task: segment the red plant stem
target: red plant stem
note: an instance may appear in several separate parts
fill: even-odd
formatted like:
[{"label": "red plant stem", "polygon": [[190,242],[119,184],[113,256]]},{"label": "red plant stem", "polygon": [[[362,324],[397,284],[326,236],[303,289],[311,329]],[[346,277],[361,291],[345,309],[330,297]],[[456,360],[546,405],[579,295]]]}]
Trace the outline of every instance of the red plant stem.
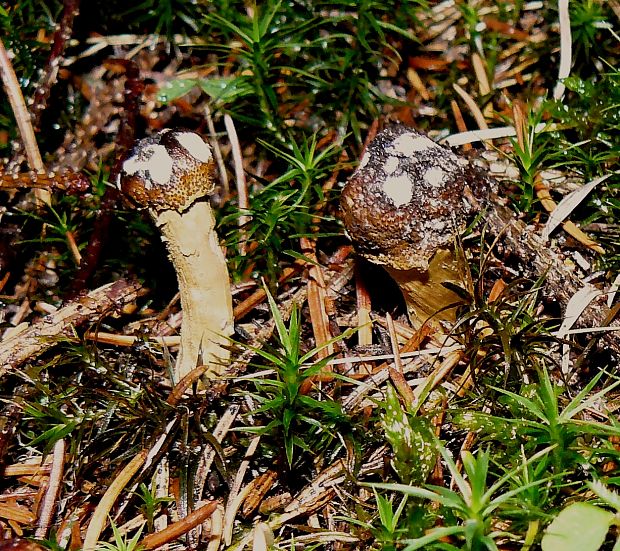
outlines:
[{"label": "red plant stem", "polygon": [[34,93],[33,102],[31,109],[32,125],[38,132],[42,114],[45,110],[50,96],[51,90],[57,80],[60,63],[60,59],[64,52],[66,45],[72,34],[74,21],[79,12],[80,0],[64,0],[63,12],[56,31],[55,31],[49,55],[39,84]]},{"label": "red plant stem", "polygon": [[[102,251],[106,241],[119,197],[119,193],[115,188],[108,186],[102,198],[99,213],[95,221],[90,240],[83,252],[81,262],[70,289],[68,298],[74,298],[86,289],[89,280],[98,266]],[[131,60],[112,60],[108,62],[124,67],[126,78],[124,96],[124,103],[123,118],[117,141],[117,150],[116,161],[110,173],[110,181],[115,182],[121,169],[122,154],[130,148],[135,139],[135,127],[144,85],[138,66]]]}]

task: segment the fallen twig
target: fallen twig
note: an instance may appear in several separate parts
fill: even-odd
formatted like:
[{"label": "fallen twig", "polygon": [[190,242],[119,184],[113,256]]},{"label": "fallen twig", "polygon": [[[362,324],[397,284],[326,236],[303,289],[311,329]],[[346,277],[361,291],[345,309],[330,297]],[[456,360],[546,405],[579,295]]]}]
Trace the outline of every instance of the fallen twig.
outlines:
[{"label": "fallen twig", "polygon": [[157,548],[167,543],[176,539],[190,530],[204,522],[216,509],[218,505],[218,501],[210,501],[194,511],[184,518],[172,524],[160,532],[146,536],[138,545],[143,549],[148,550]]},{"label": "fallen twig", "polygon": [[[543,287],[550,296],[564,307],[568,304],[571,299],[584,285],[577,272],[565,263],[562,255],[553,248],[548,247],[539,235],[531,228],[521,221],[516,219],[512,211],[503,205],[500,197],[494,197],[485,216],[485,222],[490,234],[497,236],[502,236],[501,243],[503,248],[521,260],[523,266],[527,266],[528,275],[535,278],[543,277]],[[580,327],[596,327],[610,324],[606,322],[610,312],[603,298],[596,300],[582,314],[576,325]],[[602,337],[616,352],[620,352],[620,339],[616,332],[609,332]]]},{"label": "fallen twig", "polygon": [[15,328],[0,343],[0,378],[6,373],[13,371],[28,360],[32,360],[57,343],[58,337],[70,335],[74,327],[89,321],[93,321],[113,312],[119,312],[126,306],[136,300],[140,293],[141,287],[139,282],[122,280],[107,284],[71,302],[57,311],[36,321],[32,325]]}]

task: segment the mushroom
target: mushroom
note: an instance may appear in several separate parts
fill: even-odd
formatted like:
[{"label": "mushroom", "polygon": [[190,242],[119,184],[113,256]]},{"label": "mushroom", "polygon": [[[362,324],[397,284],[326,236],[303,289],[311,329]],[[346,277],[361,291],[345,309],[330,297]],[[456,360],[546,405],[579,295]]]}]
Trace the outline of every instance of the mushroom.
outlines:
[{"label": "mushroom", "polygon": [[359,254],[370,261],[383,266],[399,286],[405,299],[412,324],[417,328],[427,321],[438,327],[455,321],[456,307],[463,300],[450,286],[467,287],[467,266],[461,251],[457,248],[457,238],[471,216],[487,201],[491,186],[491,181],[466,160],[421,134],[403,125],[394,125],[381,132],[369,145],[358,167],[343,189],[341,200],[342,217],[348,234]]},{"label": "mushroom", "polygon": [[213,161],[210,148],[197,133],[188,131],[167,129],[139,141],[123,160],[117,184],[123,194],[139,207],[148,209],[162,235],[177,274],[183,318],[180,334],[181,343],[174,374],[176,383],[195,368],[199,362],[209,366],[208,374],[221,374],[230,354],[226,346],[233,331],[233,317],[229,278],[226,261],[215,230],[215,220],[207,196],[214,190]]}]

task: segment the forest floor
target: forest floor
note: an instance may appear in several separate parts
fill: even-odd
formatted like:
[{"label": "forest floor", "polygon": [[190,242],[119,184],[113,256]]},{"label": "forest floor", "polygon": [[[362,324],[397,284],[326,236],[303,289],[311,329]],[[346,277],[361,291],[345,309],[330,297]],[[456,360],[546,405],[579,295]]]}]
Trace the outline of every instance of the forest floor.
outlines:
[{"label": "forest floor", "polygon": [[[26,0],[0,3],[0,74],[6,94],[0,97],[0,194],[0,550],[289,549],[593,550],[619,548],[620,425],[617,419],[620,346],[620,4],[617,0],[529,1],[453,0],[248,2],[172,0],[135,3]],[[440,144],[428,146],[492,187],[479,212],[455,223],[458,208],[442,203],[465,198],[476,182],[465,179],[439,199],[456,232],[442,249],[463,264],[459,281],[442,281],[412,308],[409,296],[354,238],[339,197],[348,180],[371,174],[379,146],[400,123]],[[215,363],[199,355],[187,376],[177,368],[183,321],[178,279],[152,214],[122,196],[119,185],[136,141],[173,127],[199,133],[210,145],[214,160],[212,207],[229,277],[214,276],[205,312],[217,297],[229,298],[234,325]],[[435,212],[426,188],[408,189],[422,212]],[[451,308],[415,315],[448,292]],[[373,212],[368,223],[391,225],[394,214]],[[399,161],[419,170],[417,155],[399,152]]]}]

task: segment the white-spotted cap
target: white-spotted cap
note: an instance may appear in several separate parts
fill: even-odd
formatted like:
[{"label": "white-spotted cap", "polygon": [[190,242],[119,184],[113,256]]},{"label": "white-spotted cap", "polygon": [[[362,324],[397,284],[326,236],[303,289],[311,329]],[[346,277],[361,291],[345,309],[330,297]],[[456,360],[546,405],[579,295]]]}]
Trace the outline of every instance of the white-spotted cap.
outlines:
[{"label": "white-spotted cap", "polygon": [[214,189],[213,162],[210,147],[199,134],[190,131],[166,129],[137,142],[131,151],[124,158],[117,185],[122,192],[138,206],[152,209],[158,211],[169,209],[184,211],[196,200],[211,193]]},{"label": "white-spotted cap", "polygon": [[427,270],[430,259],[437,249],[450,247],[456,235],[489,195],[491,184],[489,179],[465,159],[405,125],[394,125],[379,133],[365,151],[363,161],[344,187],[341,198],[342,217],[349,236],[360,254],[373,262],[404,270],[411,269]]}]

